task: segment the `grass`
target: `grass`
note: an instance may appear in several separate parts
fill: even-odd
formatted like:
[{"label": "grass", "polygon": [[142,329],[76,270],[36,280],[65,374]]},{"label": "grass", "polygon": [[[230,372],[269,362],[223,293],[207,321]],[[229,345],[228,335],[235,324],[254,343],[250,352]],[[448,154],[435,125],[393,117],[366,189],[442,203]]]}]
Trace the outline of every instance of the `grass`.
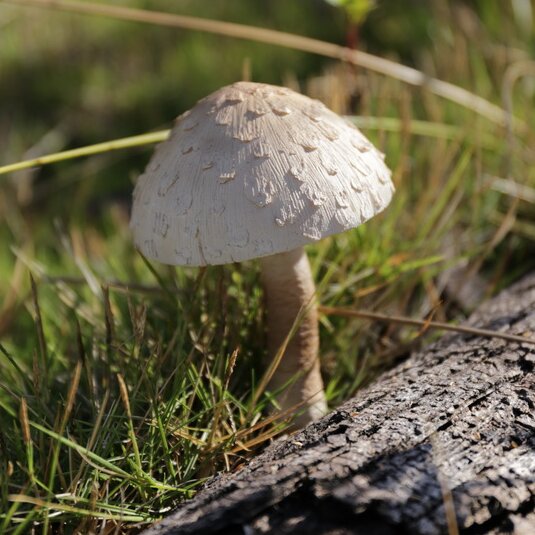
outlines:
[{"label": "grass", "polygon": [[[0,314],[0,533],[57,532],[127,533],[157,519],[195,493],[205,479],[219,470],[235,470],[284,429],[284,415],[276,414],[272,393],[261,391],[264,351],[263,308],[257,266],[254,262],[202,269],[169,268],[148,262],[133,249],[128,228],[128,192],[151,152],[148,147],[129,151],[116,151],[9,176],[0,186]],[[390,207],[367,225],[308,247],[320,303],[326,307],[362,309],[441,321],[463,318],[475,304],[534,268],[534,191],[532,85],[522,78],[509,89],[513,111],[529,128],[510,137],[506,129],[431,93],[384,76],[333,64],[320,64],[297,76],[302,89],[343,114],[353,115],[366,134],[386,153],[398,190]],[[414,61],[437,77],[462,86],[500,106],[504,100],[501,83],[514,59],[523,60],[533,48],[533,37],[521,32],[511,7],[480,1],[473,10],[451,2],[430,8],[429,15],[441,29],[431,43],[419,43]],[[410,326],[321,314],[321,357],[330,405],[334,407],[420,345],[424,331]],[[40,138],[48,153],[160,128],[159,119],[139,120],[127,132],[91,122],[78,134],[54,121],[54,106],[42,111],[51,124],[48,134],[23,121],[0,120],[0,132],[8,139],[4,164],[23,159],[23,150]],[[74,29],[107,42],[124,28],[116,22],[97,23],[76,18]],[[116,96],[98,98],[107,80],[95,84],[92,113],[104,121]],[[15,33],[36,21],[16,9],[5,39],[17,40]],[[40,43],[64,55],[72,37],[62,33]],[[0,67],[25,62],[13,46],[0,53]],[[199,35],[186,45],[203,61],[209,61],[210,54]],[[379,7],[362,30],[365,37],[387,16]],[[453,282],[460,277],[471,288],[482,282],[482,290],[467,300],[463,287]],[[139,113],[138,94],[130,87],[130,109],[133,115]],[[99,80],[99,68],[84,64],[81,71]],[[458,25],[459,14],[472,21],[472,25]],[[145,64],[141,50],[138,68],[141,78]],[[240,70],[243,54],[235,56],[236,72]],[[28,92],[28,106],[41,100]],[[120,60],[133,63],[135,53]],[[137,37],[149,31],[138,27]]]}]

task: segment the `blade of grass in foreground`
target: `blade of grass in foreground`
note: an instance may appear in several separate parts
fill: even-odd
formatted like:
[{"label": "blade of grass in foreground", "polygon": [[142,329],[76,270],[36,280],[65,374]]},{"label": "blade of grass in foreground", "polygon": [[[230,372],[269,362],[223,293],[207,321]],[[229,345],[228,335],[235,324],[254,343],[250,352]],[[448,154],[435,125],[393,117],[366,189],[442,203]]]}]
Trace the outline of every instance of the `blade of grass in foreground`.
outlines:
[{"label": "blade of grass in foreground", "polygon": [[119,512],[116,514],[79,508],[57,502],[46,501],[30,496],[17,494],[19,495],[9,495],[8,499],[13,502],[32,504],[45,509],[59,511],[84,516],[89,516],[112,520],[122,521],[141,522],[150,520],[151,516],[130,513],[124,514],[123,512]]},{"label": "blade of grass in foreground", "polygon": [[258,27],[147,10],[72,0],[3,0],[17,5],[27,5],[93,15],[98,15],[118,19],[207,32],[242,39],[266,43],[298,50],[348,62],[415,86],[421,87],[473,111],[502,126],[509,120],[513,127],[518,130],[526,130],[526,124],[518,118],[513,117],[500,107],[465,89],[429,76],[419,70],[383,58],[335,44],[299,35]]},{"label": "blade of grass in foreground", "polygon": [[[5,165],[0,167],[0,175],[35,167],[39,167],[73,159],[119,150],[143,146],[161,142],[167,139],[170,129],[126,137],[50,154]],[[411,120],[409,127],[409,132],[418,136],[454,140],[469,135],[457,126],[427,121]],[[395,117],[376,117],[346,116],[347,119],[363,130],[377,130],[393,132],[399,132],[402,128],[402,121]],[[489,150],[495,150],[499,145],[499,141],[487,131],[482,142],[482,147]]]},{"label": "blade of grass in foreground", "polygon": [[36,158],[15,163],[0,167],[0,175],[33,167],[36,167],[61,162],[66,160],[98,154],[111,151],[146,145],[160,142],[164,140],[168,137],[170,130],[165,130],[156,132],[138,135],[109,141],[65,151],[46,155]]},{"label": "blade of grass in foreground", "polygon": [[448,323],[424,320],[419,320],[402,316],[388,315],[366,311],[324,306],[319,306],[318,309],[323,314],[347,317],[352,317],[417,326],[426,330],[430,328],[449,331],[477,336],[497,338],[513,342],[530,344],[535,345],[535,339],[517,335],[510,334],[479,328],[464,326],[453,325]]}]

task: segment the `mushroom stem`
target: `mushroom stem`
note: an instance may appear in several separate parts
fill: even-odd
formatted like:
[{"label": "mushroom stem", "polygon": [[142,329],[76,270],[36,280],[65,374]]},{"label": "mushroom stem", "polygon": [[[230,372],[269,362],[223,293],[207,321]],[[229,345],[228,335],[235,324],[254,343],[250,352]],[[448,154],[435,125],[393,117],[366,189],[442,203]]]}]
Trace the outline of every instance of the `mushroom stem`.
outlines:
[{"label": "mushroom stem", "polygon": [[278,400],[283,410],[299,405],[296,411],[298,415],[294,421],[294,426],[301,427],[325,414],[327,409],[321,376],[318,352],[319,348],[319,337],[317,311],[314,294],[315,288],[307,256],[303,248],[299,247],[291,251],[261,258],[261,277],[264,290],[267,313],[268,343],[269,358],[273,359],[291,331],[297,317],[302,308],[306,306],[306,312],[299,324],[295,333],[289,341],[284,354],[269,384],[271,390],[284,390],[279,394]]}]

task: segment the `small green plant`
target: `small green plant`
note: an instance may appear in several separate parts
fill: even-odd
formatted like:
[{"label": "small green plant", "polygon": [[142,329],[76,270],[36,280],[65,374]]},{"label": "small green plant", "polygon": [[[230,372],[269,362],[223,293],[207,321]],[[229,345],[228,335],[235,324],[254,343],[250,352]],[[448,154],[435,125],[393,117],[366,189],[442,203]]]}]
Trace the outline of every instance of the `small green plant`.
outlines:
[{"label": "small green plant", "polygon": [[368,15],[376,6],[376,0],[325,0],[329,3],[343,9],[347,14],[352,23],[359,25],[365,20]]}]

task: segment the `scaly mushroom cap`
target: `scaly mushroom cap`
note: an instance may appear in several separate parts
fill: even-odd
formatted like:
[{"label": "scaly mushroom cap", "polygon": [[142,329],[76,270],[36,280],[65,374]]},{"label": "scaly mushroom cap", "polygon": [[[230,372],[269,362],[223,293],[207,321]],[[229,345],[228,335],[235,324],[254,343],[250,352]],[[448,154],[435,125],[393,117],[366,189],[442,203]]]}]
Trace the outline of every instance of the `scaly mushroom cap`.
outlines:
[{"label": "scaly mushroom cap", "polygon": [[179,116],[168,140],[158,146],[144,173],[140,176],[135,189],[131,224],[136,246],[146,256],[167,264],[190,265],[222,264],[265,256],[286,251],[357,226],[379,213],[389,204],[394,190],[389,169],[384,164],[384,156],[373,147],[360,131],[317,101],[285,88],[256,83],[239,82],[220,89],[197,103],[193,109]]}]

